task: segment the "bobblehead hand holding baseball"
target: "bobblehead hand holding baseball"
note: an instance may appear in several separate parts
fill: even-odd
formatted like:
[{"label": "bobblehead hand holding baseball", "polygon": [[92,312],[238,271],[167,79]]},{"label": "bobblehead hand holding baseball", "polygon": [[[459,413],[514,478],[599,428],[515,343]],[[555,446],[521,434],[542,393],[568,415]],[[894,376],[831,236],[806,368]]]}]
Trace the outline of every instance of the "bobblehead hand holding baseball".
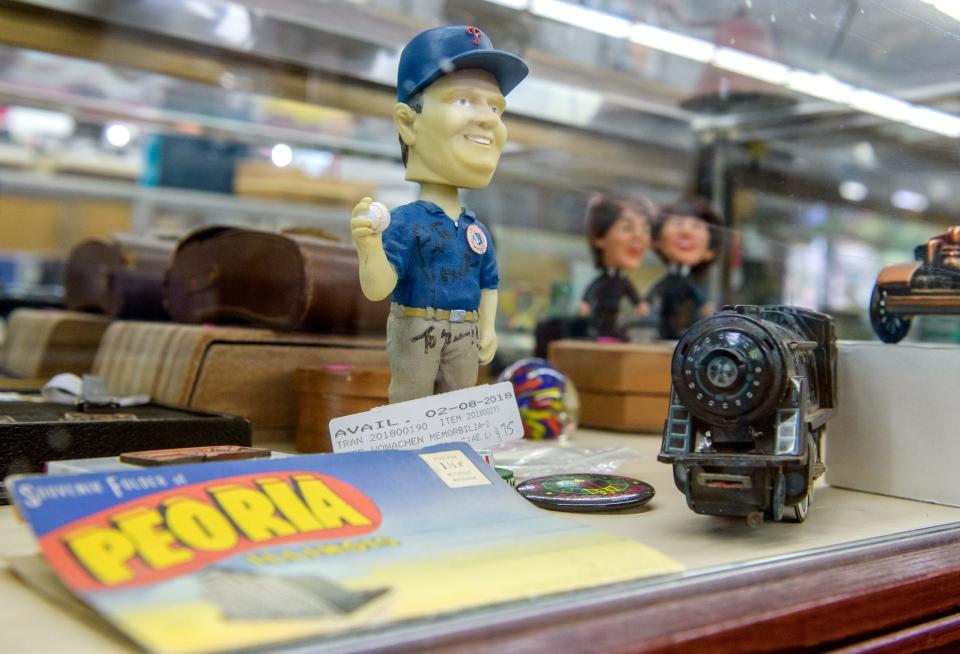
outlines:
[{"label": "bobblehead hand holding baseball", "polygon": [[[351,232],[358,254],[361,289],[365,296],[372,301],[382,300],[392,292],[397,282],[397,273],[386,257],[382,241],[382,228],[374,224],[374,217],[370,215],[371,205],[387,208],[382,204],[373,202],[372,198],[364,197],[353,209],[351,220]],[[389,213],[385,222],[389,226]]]}]

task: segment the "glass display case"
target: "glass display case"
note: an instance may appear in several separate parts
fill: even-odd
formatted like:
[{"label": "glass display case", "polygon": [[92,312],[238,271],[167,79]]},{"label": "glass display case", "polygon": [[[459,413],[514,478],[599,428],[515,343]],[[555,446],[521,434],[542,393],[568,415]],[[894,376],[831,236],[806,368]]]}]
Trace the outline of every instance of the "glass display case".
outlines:
[{"label": "glass display case", "polygon": [[[347,633],[286,648],[295,651],[857,651],[948,651],[960,642],[960,498],[947,469],[959,455],[949,414],[960,342],[959,275],[950,228],[959,222],[960,89],[956,77],[960,8],[931,0],[724,0],[710,3],[676,0],[16,0],[0,5],[0,391],[35,395],[55,371],[102,375],[115,397],[146,393],[160,403],[243,416],[251,422],[253,444],[284,452],[330,450],[326,421],[384,404],[390,375],[383,334],[390,301],[366,302],[357,276],[350,212],[366,196],[393,208],[418,200],[418,185],[407,181],[394,119],[400,51],[418,32],[444,24],[479,26],[499,49],[522,56],[530,75],[506,99],[507,140],[490,184],[459,196],[488,229],[499,269],[495,357],[479,371],[484,384],[523,358],[545,357],[576,384],[562,440],[542,445],[571,452],[562,472],[614,471],[652,483],[657,497],[642,509],[568,519],[659,550],[685,571],[542,596],[391,625],[359,624]],[[715,212],[709,265],[694,270],[700,301],[690,322],[728,305],[791,305],[832,316],[838,416],[828,424],[812,508],[804,524],[716,517],[691,512],[674,469],[656,460],[663,439],[687,423],[675,410],[673,339],[659,338],[657,283],[685,269],[657,244],[672,205],[696,197]],[[9,607],[2,628],[16,651],[127,651],[132,648],[66,595],[34,561],[37,547],[10,507],[0,507],[0,593]],[[649,232],[634,250],[640,264],[618,273],[595,257],[586,218],[600,197],[646,212]],[[616,339],[594,333],[583,308],[597,274],[623,275],[637,296],[618,305]],[[935,260],[938,286],[888,271]],[[715,427],[690,446],[713,452],[726,432]],[[897,331],[910,318],[901,344],[880,346],[883,329]],[[784,346],[799,361],[814,346],[798,337]],[[720,398],[730,385],[723,378],[718,362],[708,383]],[[4,454],[3,474],[31,472]],[[746,484],[725,471],[708,483]],[[924,475],[942,490],[915,491]],[[606,451],[619,464],[595,467]],[[175,254],[186,269],[171,273]]]}]

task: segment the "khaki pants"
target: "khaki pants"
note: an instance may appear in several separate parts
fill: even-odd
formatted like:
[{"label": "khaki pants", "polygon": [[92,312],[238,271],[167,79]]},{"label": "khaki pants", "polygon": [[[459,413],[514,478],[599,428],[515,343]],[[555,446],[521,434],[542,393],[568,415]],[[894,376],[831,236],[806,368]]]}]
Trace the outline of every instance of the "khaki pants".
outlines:
[{"label": "khaki pants", "polygon": [[396,403],[476,385],[479,362],[479,328],[477,322],[452,323],[448,320],[428,320],[424,318],[400,315],[393,309],[388,317],[386,347],[390,362],[392,377],[388,393],[390,403]]}]

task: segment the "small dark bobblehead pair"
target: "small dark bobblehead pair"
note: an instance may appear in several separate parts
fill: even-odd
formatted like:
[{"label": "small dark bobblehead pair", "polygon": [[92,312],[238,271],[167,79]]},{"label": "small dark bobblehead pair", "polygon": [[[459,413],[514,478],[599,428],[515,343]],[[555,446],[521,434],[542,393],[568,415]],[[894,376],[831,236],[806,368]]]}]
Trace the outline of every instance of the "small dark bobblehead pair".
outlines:
[{"label": "small dark bobblehead pair", "polygon": [[[620,302],[625,298],[633,305],[637,316],[656,315],[659,337],[665,339],[677,339],[684,330],[712,310],[699,280],[714,259],[719,247],[720,218],[701,197],[687,197],[665,207],[657,214],[648,202],[630,202],[598,197],[588,205],[586,230],[596,266],[602,273],[588,286],[577,314],[590,320],[591,336],[627,340],[624,327],[619,323]],[[624,272],[638,268],[650,244],[667,266],[667,272],[642,299]]]}]

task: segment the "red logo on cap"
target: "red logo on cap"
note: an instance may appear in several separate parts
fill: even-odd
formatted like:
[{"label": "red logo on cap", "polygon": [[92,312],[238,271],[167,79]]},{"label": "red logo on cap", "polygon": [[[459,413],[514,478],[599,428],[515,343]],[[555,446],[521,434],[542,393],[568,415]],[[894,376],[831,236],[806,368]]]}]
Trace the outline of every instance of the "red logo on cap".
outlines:
[{"label": "red logo on cap", "polygon": [[468,26],[465,31],[468,34],[472,36],[474,45],[479,45],[482,34],[481,30],[473,26]]}]

